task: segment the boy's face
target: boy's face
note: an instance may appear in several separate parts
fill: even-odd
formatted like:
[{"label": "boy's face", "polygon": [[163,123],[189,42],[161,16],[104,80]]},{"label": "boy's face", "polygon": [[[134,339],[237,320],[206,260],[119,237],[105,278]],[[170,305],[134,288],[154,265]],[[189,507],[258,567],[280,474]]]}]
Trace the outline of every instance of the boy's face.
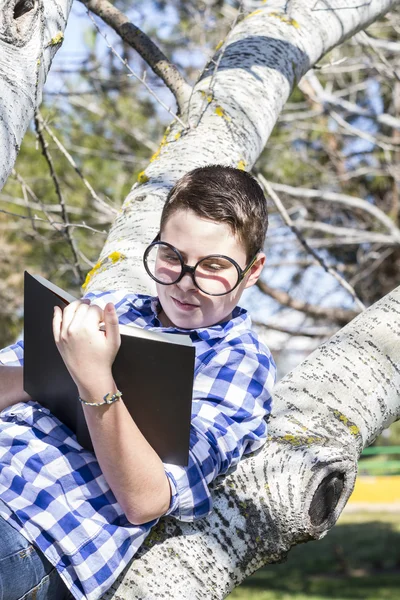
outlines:
[{"label": "boy's face", "polygon": [[[265,255],[260,253],[256,261],[239,285],[231,292],[222,296],[209,296],[196,287],[190,274],[186,273],[178,283],[169,285],[156,284],[158,296],[162,307],[159,317],[163,326],[174,326],[186,329],[195,329],[214,325],[229,319],[245,288],[249,287],[257,281],[265,261]],[[160,237],[161,241],[167,242],[179,250],[186,264],[193,266],[203,257],[213,254],[221,254],[229,257],[236,261],[243,271],[247,265],[246,252],[228,225],[201,218],[190,210],[179,210],[171,215],[165,224]]]}]

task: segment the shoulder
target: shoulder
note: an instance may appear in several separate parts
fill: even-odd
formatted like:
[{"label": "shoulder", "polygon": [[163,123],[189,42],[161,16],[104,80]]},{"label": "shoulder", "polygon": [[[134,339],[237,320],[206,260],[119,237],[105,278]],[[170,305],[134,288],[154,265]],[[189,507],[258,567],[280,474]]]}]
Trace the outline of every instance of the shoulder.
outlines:
[{"label": "shoulder", "polygon": [[259,360],[264,363],[269,362],[275,366],[270,350],[260,339],[256,332],[252,330],[252,325],[250,316],[246,310],[237,306],[231,319],[222,325],[223,333],[218,339],[214,339],[214,343],[209,345],[201,360],[204,366],[211,362],[221,362],[227,360],[234,363],[239,362],[246,356],[255,360]]},{"label": "shoulder", "polygon": [[276,379],[276,366],[269,348],[261,341],[256,333],[247,326],[234,328],[216,344],[206,350],[200,358],[200,364],[199,373],[220,379],[232,377],[235,372],[237,378],[240,374],[257,380],[265,384],[268,380],[268,387],[272,387]]}]

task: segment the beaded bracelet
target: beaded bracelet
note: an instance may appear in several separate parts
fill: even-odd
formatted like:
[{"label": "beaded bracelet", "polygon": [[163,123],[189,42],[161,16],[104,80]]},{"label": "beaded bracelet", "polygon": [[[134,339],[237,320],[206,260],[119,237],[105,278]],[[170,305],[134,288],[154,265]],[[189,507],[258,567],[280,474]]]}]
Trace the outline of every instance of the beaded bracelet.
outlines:
[{"label": "beaded bracelet", "polygon": [[108,404],[111,404],[117,401],[121,396],[122,398],[122,394],[118,389],[117,392],[113,394],[111,394],[111,392],[106,394],[103,398],[103,402],[98,403],[88,402],[80,397],[78,396],[80,402],[85,405],[92,406],[100,406]]}]

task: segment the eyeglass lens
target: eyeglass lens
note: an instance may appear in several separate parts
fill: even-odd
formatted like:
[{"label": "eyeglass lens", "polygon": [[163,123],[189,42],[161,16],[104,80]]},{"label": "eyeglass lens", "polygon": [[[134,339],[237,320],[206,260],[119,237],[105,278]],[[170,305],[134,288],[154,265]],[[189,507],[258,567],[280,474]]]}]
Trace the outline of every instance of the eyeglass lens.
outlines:
[{"label": "eyeglass lens", "polygon": [[[199,262],[195,270],[194,277],[199,288],[206,293],[213,294],[223,294],[232,290],[237,283],[239,275],[235,266],[229,259],[216,256],[208,256]],[[147,266],[151,274],[159,283],[168,284],[175,283],[181,275],[182,271],[182,265],[179,256],[176,251],[166,245],[161,243],[153,246],[149,251],[147,255]]]}]

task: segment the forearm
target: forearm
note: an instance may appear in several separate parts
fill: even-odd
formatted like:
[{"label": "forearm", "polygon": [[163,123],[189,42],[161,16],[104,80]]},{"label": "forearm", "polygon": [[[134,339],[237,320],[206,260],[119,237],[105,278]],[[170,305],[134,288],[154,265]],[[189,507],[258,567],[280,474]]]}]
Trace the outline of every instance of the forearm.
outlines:
[{"label": "forearm", "polygon": [[[106,480],[112,490],[129,521],[136,524],[147,522],[164,514],[169,507],[170,499],[170,489],[162,461],[143,436],[131,417],[122,399],[110,405],[100,406],[83,406],[84,411],[96,456]],[[78,389],[81,397],[90,402],[101,402],[104,394],[118,390],[111,375],[91,385],[79,385]]]},{"label": "forearm", "polygon": [[7,407],[22,401],[27,401],[32,398],[23,390],[23,366],[10,366],[0,365],[0,411]]}]

